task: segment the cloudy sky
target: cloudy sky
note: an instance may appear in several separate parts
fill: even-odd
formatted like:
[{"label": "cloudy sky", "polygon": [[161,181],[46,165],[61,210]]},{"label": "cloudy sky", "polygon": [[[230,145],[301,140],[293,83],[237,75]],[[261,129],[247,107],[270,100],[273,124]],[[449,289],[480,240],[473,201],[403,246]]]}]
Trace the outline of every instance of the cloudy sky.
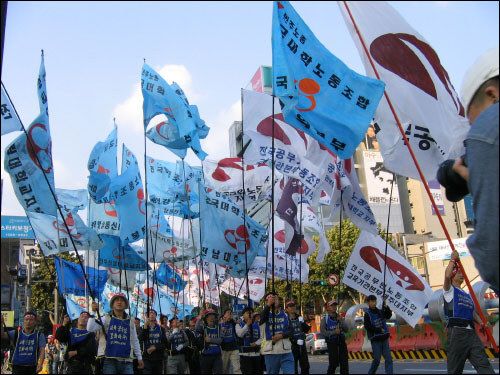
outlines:
[{"label": "cloudy sky", "polygon": [[[240,89],[245,88],[260,65],[272,65],[271,36],[272,2],[9,2],[8,7],[2,73],[2,79],[25,126],[29,125],[39,112],[36,84],[40,63],[40,50],[44,49],[56,188],[86,189],[88,172],[86,165],[90,152],[95,143],[106,138],[116,117],[119,144],[126,143],[142,164],[144,152],[140,75],[144,59],[169,82],[176,81],[184,90],[191,104],[198,105],[201,116],[212,129],[201,145],[212,160],[229,156],[228,129],[234,120],[241,120]],[[498,43],[499,25],[499,2],[437,2],[389,2],[436,50],[455,87],[459,91],[464,73],[477,57]],[[291,3],[321,42],[333,53],[353,69],[364,74],[360,58],[336,3],[307,1]],[[14,194],[9,176],[3,169],[5,147],[20,133],[12,133],[2,137],[2,176],[3,182],[2,215],[25,215]],[[159,159],[175,161],[175,155],[147,140],[147,154]],[[189,150],[186,162],[199,166],[199,160]]]}]

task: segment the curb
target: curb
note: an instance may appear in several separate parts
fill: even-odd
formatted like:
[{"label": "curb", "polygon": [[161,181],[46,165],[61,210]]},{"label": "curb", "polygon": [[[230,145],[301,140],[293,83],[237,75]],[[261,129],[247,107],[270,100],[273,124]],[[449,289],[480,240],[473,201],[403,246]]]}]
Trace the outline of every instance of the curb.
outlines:
[{"label": "curb", "polygon": [[[391,351],[392,358],[395,359],[446,359],[447,357],[446,351],[442,349],[435,350],[422,350],[400,351],[402,350],[395,351]],[[358,359],[373,359],[372,352],[348,352],[348,358],[353,360]],[[488,358],[499,358],[498,353],[494,353],[490,348],[485,348],[485,352]]]}]

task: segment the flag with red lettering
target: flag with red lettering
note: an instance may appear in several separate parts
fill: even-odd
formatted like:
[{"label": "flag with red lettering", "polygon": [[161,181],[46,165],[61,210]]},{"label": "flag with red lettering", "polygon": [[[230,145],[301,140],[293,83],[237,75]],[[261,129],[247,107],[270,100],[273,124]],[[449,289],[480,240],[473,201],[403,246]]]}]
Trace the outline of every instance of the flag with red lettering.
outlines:
[{"label": "flag with red lettering", "polygon": [[[375,74],[353,24],[353,18],[382,80],[386,83],[386,92],[390,98],[418,162],[426,178],[434,180],[439,163],[447,159],[454,159],[464,153],[463,141],[469,129],[463,106],[437,53],[425,39],[415,30],[386,2],[337,2],[369,76],[375,78]],[[384,96],[375,115],[375,130],[386,168],[398,174],[416,179],[420,179],[386,99]]]},{"label": "flag with red lettering", "polygon": [[411,265],[396,251],[388,244],[387,249],[387,258],[384,262],[386,242],[380,236],[362,230],[345,269],[342,283],[358,291],[367,296],[372,294],[377,296],[377,306],[381,308],[384,285],[384,267],[386,263],[385,278],[385,294],[387,298],[387,305],[413,327],[417,324],[421,317],[424,309],[432,296],[433,292],[429,285]]}]

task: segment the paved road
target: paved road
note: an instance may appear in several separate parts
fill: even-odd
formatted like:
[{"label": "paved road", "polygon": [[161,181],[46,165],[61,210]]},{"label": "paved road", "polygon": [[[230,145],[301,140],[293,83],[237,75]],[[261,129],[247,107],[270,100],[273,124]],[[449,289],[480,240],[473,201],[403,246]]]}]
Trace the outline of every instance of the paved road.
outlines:
[{"label": "paved road", "polygon": [[[447,374],[446,364],[446,360],[439,359],[441,360],[394,360],[393,370],[395,374],[400,374],[404,373],[409,374]],[[314,356],[309,356],[311,374],[326,374],[328,367],[328,359],[327,355],[316,355]],[[372,360],[349,360],[349,370],[350,374],[367,374]],[[470,363],[467,362],[464,369],[464,374],[473,374],[477,373]],[[491,359],[490,361],[494,369],[495,373],[499,373],[499,359]],[[384,361],[382,358],[377,373],[381,374],[385,374]],[[340,373],[338,367],[336,373]]]}]

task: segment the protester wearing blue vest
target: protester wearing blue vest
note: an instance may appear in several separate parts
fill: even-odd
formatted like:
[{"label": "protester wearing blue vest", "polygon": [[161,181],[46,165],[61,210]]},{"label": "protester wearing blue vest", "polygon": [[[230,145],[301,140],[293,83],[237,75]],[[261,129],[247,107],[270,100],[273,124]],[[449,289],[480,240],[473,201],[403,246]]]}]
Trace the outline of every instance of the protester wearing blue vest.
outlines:
[{"label": "protester wearing blue vest", "polygon": [[12,360],[12,374],[34,374],[40,372],[42,369],[45,356],[45,348],[46,342],[44,334],[35,329],[37,315],[32,312],[27,312],[24,316],[24,327],[21,331],[13,330],[6,332],[4,330],[4,319],[3,314],[1,320],[1,330],[0,335],[2,339],[10,341],[11,345],[14,349]]},{"label": "protester wearing blue vest", "polygon": [[166,337],[163,329],[156,321],[157,314],[155,310],[150,309],[148,318],[145,323],[139,338],[143,345],[143,357],[144,365],[143,374],[163,374],[163,356],[167,343]]},{"label": "protester wearing blue vest", "polygon": [[368,338],[371,342],[373,354],[373,359],[368,374],[375,374],[380,363],[381,356],[384,355],[385,365],[385,374],[393,374],[393,362],[389,344],[389,338],[390,334],[386,322],[392,316],[392,312],[385,302],[386,298],[385,296],[382,306],[382,311],[376,307],[377,301],[377,297],[374,295],[369,295],[367,299],[368,306],[369,308],[365,310],[364,321],[364,326],[368,334]]},{"label": "protester wearing blue vest", "polygon": [[200,367],[200,342],[201,334],[195,330],[196,320],[197,322],[198,317],[191,317],[188,328],[185,331],[188,337],[189,343],[188,347],[186,351],[186,357],[188,364],[190,374],[195,374],[201,372]]},{"label": "protester wearing blue vest", "polygon": [[239,344],[241,370],[243,374],[254,374],[258,375],[263,374],[263,370],[260,352],[260,345],[262,341],[262,338],[260,334],[260,326],[255,320],[255,315],[251,307],[246,307],[243,311],[243,319],[240,323],[236,325],[236,333],[239,338]]},{"label": "protester wearing blue vest", "polygon": [[224,311],[223,318],[221,324],[221,329],[223,340],[221,344],[222,354],[223,370],[223,374],[229,374],[230,362],[233,367],[233,371],[230,373],[237,374],[241,374],[239,353],[235,327],[236,325],[232,317],[232,312],[229,308]]},{"label": "protester wearing blue vest", "polygon": [[[110,300],[111,313],[103,316],[100,322],[93,318],[89,319],[87,326],[87,330],[91,332],[102,332],[99,341],[98,356],[104,356],[102,374],[133,374],[133,364],[134,354],[138,361],[138,369],[142,369],[144,365],[138,337],[136,331],[134,318],[129,316],[124,310],[129,307],[127,297],[122,293],[117,293]],[[92,302],[92,310],[97,311],[98,307],[98,303]],[[104,327],[103,331],[100,330]]]},{"label": "protester wearing blue vest", "polygon": [[320,324],[320,332],[325,338],[327,344],[329,359],[329,365],[327,374],[335,374],[336,368],[340,365],[340,374],[349,374],[348,355],[348,351],[344,333],[348,331],[347,325],[343,319],[338,316],[337,311],[338,302],[332,300],[325,303],[327,313],[322,318]]},{"label": "protester wearing blue vest", "polygon": [[452,251],[451,259],[445,271],[445,279],[443,287],[444,305],[444,309],[447,320],[446,322],[448,342],[447,363],[448,373],[453,374],[462,374],[466,360],[468,359],[474,367],[478,373],[490,374],[495,373],[484,350],[484,347],[474,328],[474,321],[483,326],[480,317],[474,310],[474,303],[470,295],[461,289],[464,278],[458,264],[459,255],[457,251]]},{"label": "protester wearing blue vest", "polygon": [[217,313],[212,309],[206,309],[205,314],[200,313],[199,318],[196,323],[195,328],[201,335],[202,342],[205,344],[200,356],[200,366],[202,374],[222,374],[222,367],[221,344],[223,340],[220,325],[216,323]]},{"label": "protester wearing blue vest", "polygon": [[303,317],[298,315],[296,312],[296,305],[294,301],[288,301],[286,304],[286,310],[293,333],[290,337],[290,340],[292,344],[292,352],[294,359],[294,364],[295,374],[298,374],[298,367],[300,363],[300,374],[306,375],[309,374],[309,364],[307,351],[305,347],[305,334],[310,331],[310,327],[304,321]]},{"label": "protester wearing blue vest", "polygon": [[62,326],[57,329],[56,334],[56,339],[67,345],[67,350],[64,358],[67,364],[67,372],[65,373],[71,374],[92,373],[92,366],[95,361],[95,357],[97,353],[97,345],[95,333],[87,331],[87,325],[90,315],[87,311],[82,311],[77,321],[77,327],[71,327],[71,321],[68,315],[65,315]]},{"label": "protester wearing blue vest", "polygon": [[291,348],[291,343],[289,338],[293,333],[287,316],[285,312],[281,310],[280,300],[276,293],[271,292],[267,294],[265,307],[261,315],[260,325],[261,329],[261,335],[263,338],[262,348],[261,352],[264,356],[267,373],[272,374],[279,374],[281,369],[283,374],[294,374],[294,360]]},{"label": "protester wearing blue vest", "polygon": [[167,339],[169,346],[169,356],[167,368],[167,374],[184,374],[186,365],[186,361],[184,353],[189,343],[188,337],[184,331],[179,328],[180,322],[178,318],[175,315],[170,321],[170,326],[171,330],[167,334]]}]

